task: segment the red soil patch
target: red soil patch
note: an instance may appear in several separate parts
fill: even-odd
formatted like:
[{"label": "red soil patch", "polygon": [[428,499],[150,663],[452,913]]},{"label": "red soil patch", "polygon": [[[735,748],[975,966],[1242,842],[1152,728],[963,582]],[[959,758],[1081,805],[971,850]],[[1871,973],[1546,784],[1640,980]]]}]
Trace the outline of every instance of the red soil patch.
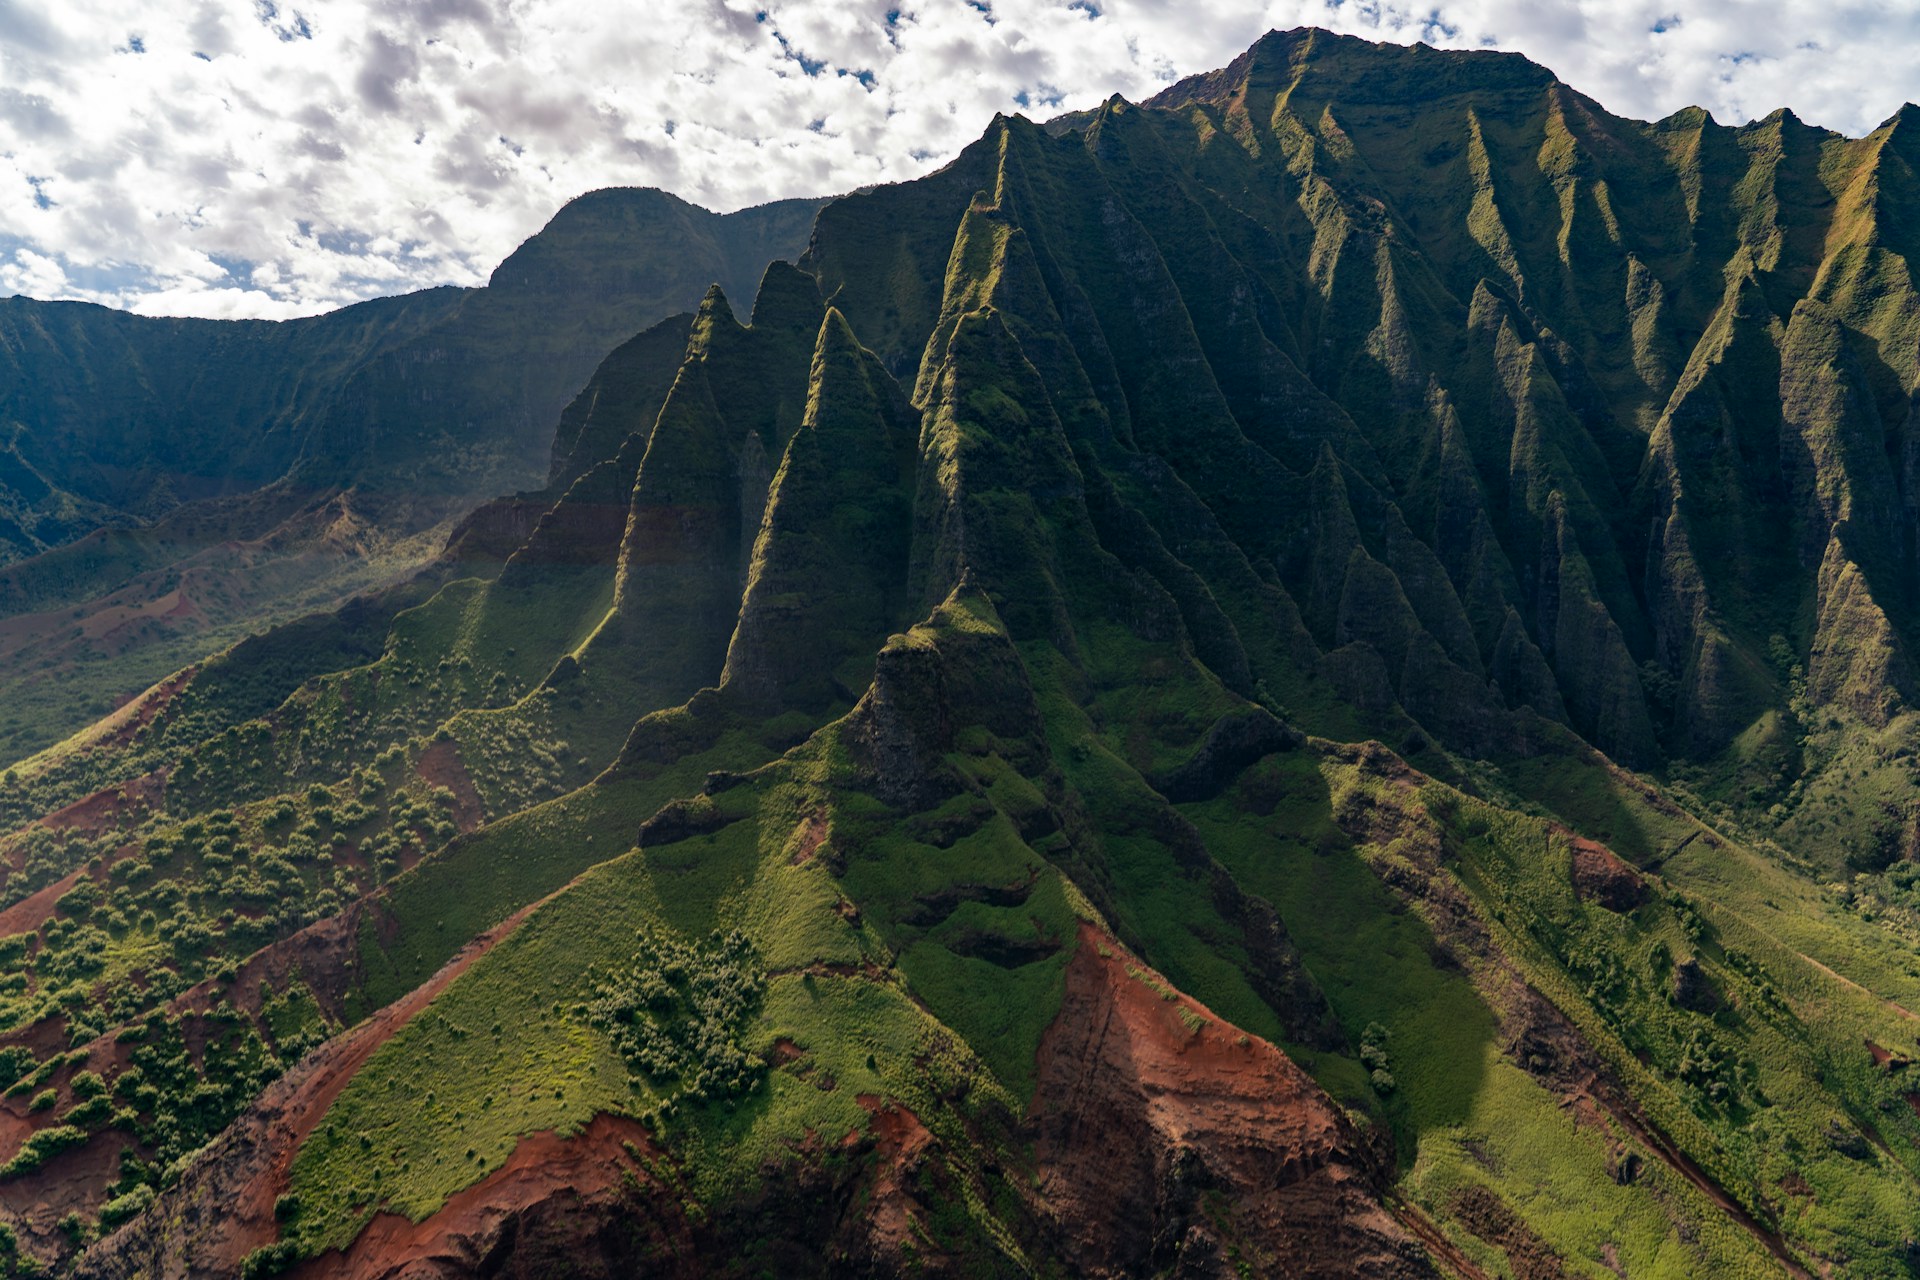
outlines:
[{"label": "red soil patch", "polygon": [[184,589],[184,584],[151,596],[156,585],[147,574],[122,589],[86,602],[77,610],[67,607],[41,613],[16,615],[0,621],[0,659],[54,661],[49,671],[69,667],[78,652],[89,647],[123,653],[128,646],[119,643],[151,628],[201,616],[201,610]]},{"label": "red soil patch", "polygon": [[895,1102],[864,1093],[854,1100],[870,1114],[869,1131],[875,1144],[876,1158],[868,1187],[870,1196],[866,1214],[867,1237],[884,1255],[897,1255],[917,1240],[912,1211],[919,1206],[912,1181],[936,1140],[914,1112]]},{"label": "red soil patch", "polygon": [[1602,844],[1563,828],[1555,829],[1571,843],[1571,875],[1576,892],[1583,900],[1596,902],[1609,910],[1621,913],[1629,912],[1646,901],[1649,895],[1648,885],[1638,870]]},{"label": "red soil patch", "polygon": [[97,725],[96,730],[101,736],[95,740],[95,745],[124,745],[131,742],[141,730],[151,723],[191,681],[200,668],[196,665],[187,668],[136,695]]},{"label": "red soil patch", "polygon": [[171,590],[151,599],[133,599],[123,592],[96,602],[94,607],[81,624],[85,638],[95,644],[109,646],[123,634],[144,624],[200,617],[202,611],[187,591],[195,575],[183,574],[178,585]]},{"label": "red soil patch", "polygon": [[158,770],[96,792],[42,818],[41,824],[53,830],[75,830],[87,835],[96,835],[104,831],[125,825],[157,808],[163,796],[165,781],[163,774]]},{"label": "red soil patch", "polygon": [[1884,1071],[1891,1072],[1910,1065],[1910,1059],[1903,1055],[1896,1054],[1868,1038],[1863,1041],[1875,1065]]},{"label": "red soil patch", "polygon": [[[304,981],[329,1016],[339,1019],[357,968],[358,930],[364,906],[356,904],[340,915],[324,919],[251,954],[229,984],[207,978],[177,995],[166,1006],[167,1011],[185,1018],[181,1027],[189,1048],[197,1054],[205,1048],[209,1028],[196,1018],[228,1000],[248,1014],[258,1015],[262,985],[281,991],[295,981]],[[0,937],[38,929],[54,912],[54,903],[86,874],[83,870],[74,872],[0,912]],[[51,1076],[48,1082],[61,1087],[77,1070],[86,1069],[111,1077],[130,1062],[130,1048],[118,1040],[116,1026],[86,1046],[85,1063],[72,1064]],[[53,1016],[0,1035],[0,1044],[28,1046],[41,1060],[69,1049],[65,1016]],[[12,1153],[25,1133],[55,1123],[51,1112],[33,1117],[19,1136],[6,1129],[6,1112],[24,1107],[24,1099],[0,1100],[0,1157]],[[129,851],[123,850],[108,861],[120,861]]]},{"label": "red soil patch", "polygon": [[[322,920],[251,955],[229,985],[208,978],[176,996],[165,1007],[182,1018],[181,1032],[191,1053],[202,1054],[211,1035],[225,1032],[223,1026],[208,1023],[203,1016],[227,999],[249,1014],[258,1014],[262,983],[281,990],[297,979],[306,981],[325,1011],[337,1019],[355,973],[361,909],[357,906],[338,916]],[[61,1104],[49,1112],[28,1113],[26,1095],[0,1100],[0,1156],[11,1156],[32,1132],[56,1123],[58,1112],[74,1100],[66,1088],[79,1070],[90,1070],[110,1080],[131,1063],[132,1045],[119,1041],[116,1027],[87,1044],[85,1060],[68,1064],[50,1077],[47,1084],[62,1091]],[[31,1203],[72,1198],[73,1173],[60,1159],[12,1183],[0,1197],[0,1204],[12,1205],[19,1196]],[[27,1045],[41,1060],[68,1049],[65,1017],[54,1017],[8,1032],[0,1042]],[[0,914],[0,933],[9,922],[31,928],[51,913],[52,901],[82,875],[78,872]],[[103,1148],[116,1159],[119,1146],[108,1133],[96,1137],[86,1149]],[[79,1185],[101,1191],[118,1179],[110,1174]],[[105,1195],[95,1194],[87,1203],[72,1205],[90,1214],[96,1212]],[[47,1238],[48,1247],[64,1253],[64,1239]],[[332,1052],[331,1044],[319,1056]]]},{"label": "red soil patch", "polygon": [[1400,1201],[1391,1204],[1395,1217],[1419,1239],[1431,1255],[1443,1263],[1450,1272],[1464,1280],[1495,1280],[1482,1270],[1420,1210],[1409,1202]]},{"label": "red soil patch", "polygon": [[[469,943],[426,982],[321,1047],[267,1089],[190,1169],[180,1184],[163,1196],[160,1205],[96,1247],[101,1252],[141,1258],[158,1275],[235,1275],[247,1252],[278,1237],[273,1202],[287,1186],[290,1167],[300,1148],[343,1089],[372,1054],[451,983],[548,899],[530,904]],[[357,936],[351,914],[314,925],[294,938],[324,946],[327,941],[306,936],[329,928],[348,941]],[[205,985],[182,995],[180,1003],[190,1003],[212,991]]]},{"label": "red soil patch", "polygon": [[53,912],[55,902],[76,884],[86,872],[75,870],[56,882],[41,889],[0,911],[0,937],[36,930]]},{"label": "red soil patch", "polygon": [[1457,1189],[1450,1199],[1449,1208],[1453,1217],[1471,1233],[1501,1251],[1507,1258],[1515,1280],[1564,1280],[1567,1274],[1559,1256],[1490,1189],[1476,1183]]},{"label": "red soil patch", "polygon": [[790,860],[793,865],[801,865],[811,860],[827,838],[831,827],[826,812],[817,810],[802,823],[795,850]]},{"label": "red soil patch", "polygon": [[[17,1179],[0,1186],[0,1205],[9,1220],[24,1226],[28,1250],[44,1255],[65,1244],[66,1238],[58,1229],[59,1220],[70,1212],[79,1212],[85,1217],[93,1217],[107,1198],[104,1191],[119,1179],[121,1150],[129,1144],[123,1135],[111,1132],[95,1140],[59,1153],[27,1179]],[[16,1131],[24,1139],[19,1118],[10,1116],[6,1126],[10,1142]]]},{"label": "red soil patch", "polygon": [[[647,1164],[659,1154],[647,1132],[635,1121],[600,1114],[573,1138],[546,1131],[522,1137],[504,1166],[450,1198],[442,1209],[418,1224],[390,1211],[377,1214],[346,1251],[331,1251],[303,1263],[290,1274],[302,1280],[377,1280],[384,1277],[487,1274],[486,1264],[506,1240],[516,1249],[528,1248],[528,1234],[547,1233],[559,1249],[571,1252],[591,1243],[595,1224],[631,1218],[633,1201],[646,1195],[649,1219],[674,1202],[669,1197],[647,1194],[660,1189]],[[691,1245],[686,1223],[675,1219],[660,1233]]]},{"label": "red soil patch", "polygon": [[492,949],[542,903],[530,904],[467,944],[429,980],[343,1034],[325,1048],[338,1050],[314,1077],[308,1079],[286,1114],[292,1119],[294,1141],[281,1146],[275,1181],[281,1187],[300,1142],[309,1134],[357,1070],[385,1042],[475,962]]},{"label": "red soil patch", "polygon": [[1239,1252],[1261,1275],[1412,1277],[1434,1274],[1425,1252],[1380,1202],[1379,1171],[1347,1119],[1313,1081],[1273,1045],[1238,1030],[1172,988],[1093,926],[1082,924],[1060,1011],[1041,1042],[1032,1115],[1041,1185],[1072,1269],[1099,1274],[1132,1274],[1175,1239],[1201,1257]]},{"label": "red soil patch", "polygon": [[432,744],[421,754],[415,767],[419,776],[430,785],[445,787],[454,797],[452,819],[460,832],[469,832],[479,827],[485,820],[484,804],[454,742],[440,741]]}]

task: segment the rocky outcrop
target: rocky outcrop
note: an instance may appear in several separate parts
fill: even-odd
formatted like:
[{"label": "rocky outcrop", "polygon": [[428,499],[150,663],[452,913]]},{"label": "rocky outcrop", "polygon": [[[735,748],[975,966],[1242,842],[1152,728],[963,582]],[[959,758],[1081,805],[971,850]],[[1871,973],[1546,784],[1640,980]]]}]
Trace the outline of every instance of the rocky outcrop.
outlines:
[{"label": "rocky outcrop", "polygon": [[873,682],[847,720],[847,739],[867,783],[878,797],[897,806],[928,807],[957,785],[941,762],[960,728],[973,725],[997,736],[1020,759],[1036,746],[1041,726],[1030,683],[1017,651],[998,625],[991,603],[970,581],[963,580],[946,602],[921,625],[890,639],[878,654]]},{"label": "rocky outcrop", "polygon": [[691,1277],[711,1273],[702,1268],[694,1231],[655,1172],[661,1154],[642,1125],[602,1115],[571,1138],[543,1132],[522,1138],[506,1165],[452,1197],[442,1210],[419,1224],[393,1213],[376,1214],[348,1250],[326,1252],[286,1272],[296,1280],[421,1280],[484,1275],[514,1280],[563,1275],[595,1280],[632,1276]]},{"label": "rocky outcrop", "polygon": [[1307,1277],[1418,1277],[1436,1274],[1421,1248],[1382,1206],[1379,1196],[1386,1169],[1332,1102],[1276,1048],[1237,1030],[1174,989],[1099,931],[1085,926],[1067,973],[1066,996],[1042,1046],[1030,1119],[1042,1197],[1067,1266],[1082,1276],[1233,1276],[1237,1257],[1261,1273]]},{"label": "rocky outcrop", "polygon": [[1629,912],[1648,900],[1651,890],[1638,871],[1604,846],[1582,837],[1572,836],[1571,872],[1575,890],[1583,899],[1596,902],[1615,913]]},{"label": "rocky outcrop", "polygon": [[1192,753],[1176,767],[1153,780],[1156,789],[1174,804],[1208,799],[1218,794],[1245,768],[1269,754],[1296,749],[1305,744],[1305,736],[1260,707],[1248,707],[1218,719]]},{"label": "rocky outcrop", "polygon": [[790,439],[771,484],[763,522],[757,522],[750,569],[721,684],[751,708],[791,705],[813,708],[857,696],[835,680],[841,666],[871,654],[902,610],[911,524],[909,486],[913,429],[904,400],[876,359],[859,345],[840,313],[830,308],[820,326],[810,376],[806,419]]},{"label": "rocky outcrop", "polygon": [[1719,1010],[1723,1002],[1711,979],[1694,957],[1685,957],[1675,963],[1670,978],[1670,996],[1673,1002],[1681,1008],[1696,1013],[1711,1014]]}]

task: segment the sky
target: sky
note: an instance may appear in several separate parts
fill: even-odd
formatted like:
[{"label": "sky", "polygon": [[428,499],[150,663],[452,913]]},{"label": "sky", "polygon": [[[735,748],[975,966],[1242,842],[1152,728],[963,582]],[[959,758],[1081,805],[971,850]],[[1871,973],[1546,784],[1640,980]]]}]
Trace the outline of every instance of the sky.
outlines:
[{"label": "sky", "polygon": [[1177,78],[1223,65],[1267,29],[1315,25],[1375,39],[1522,51],[1619,114],[1649,119],[1695,104],[1734,124],[1787,105],[1810,122],[1862,135],[1920,93],[1920,0],[1266,0],[641,0],[0,0],[0,294],[93,301],[149,314],[283,318],[439,284],[474,285],[572,196],[610,185],[655,185],[717,210],[913,177],[940,166],[1003,110],[1041,119],[1119,94],[1139,101]]}]

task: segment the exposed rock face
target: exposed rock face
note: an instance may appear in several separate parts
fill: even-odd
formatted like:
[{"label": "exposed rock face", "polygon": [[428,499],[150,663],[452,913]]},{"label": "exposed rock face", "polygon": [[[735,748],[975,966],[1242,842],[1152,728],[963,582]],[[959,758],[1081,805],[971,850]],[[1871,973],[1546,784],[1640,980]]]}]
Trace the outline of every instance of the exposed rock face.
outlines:
[{"label": "exposed rock face", "polygon": [[1571,870],[1575,889],[1583,898],[1597,902],[1613,912],[1629,912],[1647,900],[1649,892],[1646,882],[1634,868],[1605,847],[1587,839],[1574,837],[1571,859]]},{"label": "exposed rock face", "polygon": [[1155,1274],[1202,1277],[1235,1275],[1233,1257],[1245,1259],[1262,1273],[1309,1277],[1416,1277],[1436,1274],[1413,1238],[1382,1208],[1377,1194],[1386,1170],[1349,1123],[1310,1079],[1271,1045],[1238,1032],[1130,958],[1099,931],[1087,927],[1068,970],[1066,998],[1043,1044],[1031,1117],[1043,1199],[1060,1235],[1062,1253],[1076,1273],[1098,1277]]},{"label": "exposed rock face", "polygon": [[1722,1005],[1721,997],[1695,957],[1687,957],[1675,962],[1670,980],[1670,993],[1674,1004],[1691,1012],[1709,1014],[1716,1012]]},{"label": "exposed rock face", "polygon": [[992,604],[965,580],[931,616],[930,624],[890,639],[878,655],[872,685],[852,714],[849,737],[876,794],[892,803],[919,807],[934,802],[954,785],[939,758],[953,746],[956,728],[973,722],[1016,745],[1038,736],[1039,717],[1019,654],[1002,631],[975,626],[976,618],[993,616]]},{"label": "exposed rock face", "polygon": [[599,1280],[633,1276],[687,1277],[703,1274],[694,1229],[673,1213],[674,1203],[647,1167],[659,1155],[645,1129],[631,1122],[599,1117],[580,1134],[564,1139],[552,1134],[532,1135],[521,1143],[509,1165],[461,1192],[439,1213],[420,1225],[394,1214],[378,1214],[347,1251],[322,1254],[290,1272],[299,1280],[444,1280],[481,1275],[508,1280],[533,1280],[564,1275]]}]

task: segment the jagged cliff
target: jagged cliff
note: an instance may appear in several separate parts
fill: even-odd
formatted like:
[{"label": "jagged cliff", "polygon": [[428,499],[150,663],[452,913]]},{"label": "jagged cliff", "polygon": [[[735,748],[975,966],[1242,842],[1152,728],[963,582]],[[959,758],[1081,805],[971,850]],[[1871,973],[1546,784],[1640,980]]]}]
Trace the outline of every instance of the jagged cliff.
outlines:
[{"label": "jagged cliff", "polygon": [[246,642],[182,674],[6,782],[0,990],[0,1198],[19,1249],[93,1275],[987,1274],[1424,1276],[1908,1274],[1920,1194],[1913,759],[1914,348],[1907,117],[1848,140],[1779,115],[1733,130],[1692,111],[1652,125],[1618,119],[1520,57],[1386,47],[1300,30],[1269,35],[1223,71],[1045,125],[1004,118],[941,172],[822,206],[805,255],[767,268],[752,303],[726,287],[612,351],[559,419],[547,487],[476,511],[430,574]]},{"label": "jagged cliff", "polygon": [[432,560],[450,525],[501,491],[541,488],[551,451],[573,441],[571,421],[555,437],[554,418],[610,351],[641,327],[690,310],[715,279],[745,295],[769,261],[801,252],[818,201],[796,199],[719,216],[652,189],[607,189],[575,199],[503,263],[483,289],[436,289],[288,322],[152,319],[76,303],[0,300],[0,704],[0,767],[54,744],[162,676],[247,634],[410,576]]}]

